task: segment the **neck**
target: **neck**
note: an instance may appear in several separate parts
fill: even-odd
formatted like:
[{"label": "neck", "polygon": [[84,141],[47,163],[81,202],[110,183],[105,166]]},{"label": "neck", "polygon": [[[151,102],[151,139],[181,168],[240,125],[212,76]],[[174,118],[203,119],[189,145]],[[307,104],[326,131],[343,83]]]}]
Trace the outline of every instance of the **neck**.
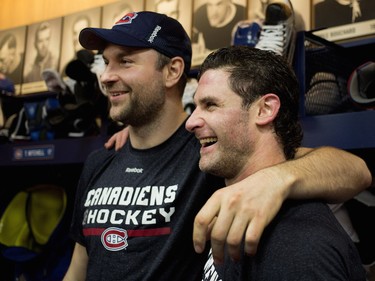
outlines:
[{"label": "neck", "polygon": [[176,131],[183,123],[187,117],[187,113],[183,109],[182,105],[178,106],[172,104],[167,106],[162,110],[162,114],[157,119],[146,125],[138,127],[129,126],[129,137],[131,141],[133,147],[137,149],[146,149],[154,147],[162,143],[172,136]]},{"label": "neck", "polygon": [[259,141],[258,144],[244,166],[235,176],[229,179],[227,177],[225,180],[226,186],[234,184],[246,178],[260,170],[280,163],[286,161],[283,149],[274,138],[268,141],[263,139],[264,140]]}]

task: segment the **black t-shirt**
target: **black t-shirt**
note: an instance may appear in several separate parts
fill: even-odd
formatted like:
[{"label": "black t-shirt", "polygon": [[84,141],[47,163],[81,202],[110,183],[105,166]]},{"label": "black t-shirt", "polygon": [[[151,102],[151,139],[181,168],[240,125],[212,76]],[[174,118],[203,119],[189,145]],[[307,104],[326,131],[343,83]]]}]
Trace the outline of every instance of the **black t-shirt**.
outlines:
[{"label": "black t-shirt", "polygon": [[224,186],[224,181],[201,172],[198,166],[200,144],[194,136],[186,131],[183,124],[172,137],[159,146],[145,150],[132,149],[129,140],[120,152],[116,153],[102,149],[91,154],[86,161],[80,180],[76,199],[74,217],[72,224],[72,235],[74,240],[86,247],[89,258],[87,280],[93,281],[136,280],[200,280],[207,254],[196,254],[193,248],[192,235],[194,217],[215,189]]},{"label": "black t-shirt", "polygon": [[275,218],[265,230],[262,236],[255,256],[251,257],[244,254],[240,262],[235,262],[226,255],[224,263],[219,266],[214,266],[210,255],[204,270],[203,280],[216,281],[222,280],[229,281],[241,281],[260,280],[275,281],[279,280],[292,281],[309,280],[313,281],[320,280],[337,280],[366,281],[365,274],[357,249],[354,244],[326,204],[312,201],[286,201]]}]

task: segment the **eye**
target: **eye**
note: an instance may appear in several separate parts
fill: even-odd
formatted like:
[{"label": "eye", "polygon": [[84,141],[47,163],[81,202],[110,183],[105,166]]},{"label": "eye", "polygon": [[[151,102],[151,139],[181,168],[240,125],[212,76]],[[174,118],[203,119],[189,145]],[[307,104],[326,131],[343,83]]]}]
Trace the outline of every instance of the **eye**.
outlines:
[{"label": "eye", "polygon": [[126,58],[122,58],[120,62],[122,64],[127,64],[131,62]]},{"label": "eye", "polygon": [[121,57],[120,61],[119,59],[119,64],[123,67],[130,67],[133,63],[134,61],[129,58],[128,56],[123,56],[125,57]]},{"label": "eye", "polygon": [[208,110],[212,110],[216,108],[217,106],[218,105],[214,102],[210,101],[205,103],[205,108]]}]

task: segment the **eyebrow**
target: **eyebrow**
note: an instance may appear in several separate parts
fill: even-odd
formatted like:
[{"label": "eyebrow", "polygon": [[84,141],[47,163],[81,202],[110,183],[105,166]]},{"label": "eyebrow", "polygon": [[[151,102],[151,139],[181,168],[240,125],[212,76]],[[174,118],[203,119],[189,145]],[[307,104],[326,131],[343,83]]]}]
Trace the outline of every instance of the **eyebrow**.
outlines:
[{"label": "eyebrow", "polygon": [[213,95],[208,95],[210,96],[206,96],[199,99],[198,100],[194,99],[194,100],[195,103],[199,103],[204,104],[210,102],[214,102],[218,104],[221,104],[220,99]]}]

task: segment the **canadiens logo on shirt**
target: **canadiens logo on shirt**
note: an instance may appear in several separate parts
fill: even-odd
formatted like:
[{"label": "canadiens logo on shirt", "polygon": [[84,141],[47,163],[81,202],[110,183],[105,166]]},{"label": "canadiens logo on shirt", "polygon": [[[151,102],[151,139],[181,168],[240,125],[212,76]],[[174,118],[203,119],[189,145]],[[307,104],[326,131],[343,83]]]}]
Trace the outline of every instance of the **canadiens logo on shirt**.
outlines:
[{"label": "canadiens logo on shirt", "polygon": [[101,241],[103,245],[107,250],[112,251],[119,251],[124,249],[128,246],[127,237],[128,239],[127,231],[123,229],[114,227],[109,227],[111,228],[108,228],[104,231],[103,232],[101,236]]}]

